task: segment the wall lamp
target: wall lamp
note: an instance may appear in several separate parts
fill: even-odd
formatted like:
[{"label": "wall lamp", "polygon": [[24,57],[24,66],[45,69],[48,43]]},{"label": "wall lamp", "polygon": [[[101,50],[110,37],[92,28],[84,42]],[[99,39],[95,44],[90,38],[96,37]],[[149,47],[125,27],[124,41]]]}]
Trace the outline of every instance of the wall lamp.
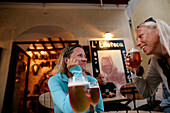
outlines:
[{"label": "wall lamp", "polygon": [[106,32],[104,36],[106,40],[107,39],[112,39],[113,35],[111,33],[107,32]]}]

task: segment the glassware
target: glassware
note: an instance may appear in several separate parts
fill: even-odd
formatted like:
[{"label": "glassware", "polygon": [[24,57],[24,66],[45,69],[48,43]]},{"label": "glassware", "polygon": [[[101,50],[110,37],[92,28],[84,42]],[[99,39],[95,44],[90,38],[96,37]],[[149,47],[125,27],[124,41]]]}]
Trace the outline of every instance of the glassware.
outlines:
[{"label": "glassware", "polygon": [[83,76],[76,76],[78,77],[72,76],[74,77],[69,78],[68,89],[69,87],[69,97],[72,109],[75,110],[73,111],[77,113],[80,112],[86,112],[88,109],[90,105],[90,94],[88,92],[89,88],[89,84],[87,78]]},{"label": "glassware", "polygon": [[120,87],[117,87],[116,90],[116,96],[117,98],[121,98],[122,96],[120,92]]},{"label": "glassware", "polygon": [[96,106],[98,104],[100,97],[99,86],[97,81],[95,82],[89,82],[89,88],[91,97],[90,100],[90,104],[93,104],[91,105]]},{"label": "glassware", "polygon": [[129,56],[130,60],[129,59],[130,64],[130,68],[131,66],[134,70],[135,68],[135,76],[136,74],[136,69],[140,66],[141,60],[140,53],[138,49],[133,48],[129,51],[128,52]]},{"label": "glassware", "polygon": [[109,89],[105,89],[106,95],[109,96]]}]

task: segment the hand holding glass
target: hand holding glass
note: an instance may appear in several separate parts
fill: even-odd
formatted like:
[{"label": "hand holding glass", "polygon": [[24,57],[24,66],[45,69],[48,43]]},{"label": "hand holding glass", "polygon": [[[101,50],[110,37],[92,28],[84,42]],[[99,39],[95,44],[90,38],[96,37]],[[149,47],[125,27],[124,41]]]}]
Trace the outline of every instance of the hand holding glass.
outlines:
[{"label": "hand holding glass", "polygon": [[68,89],[69,87],[69,97],[72,109],[75,110],[73,111],[77,113],[80,112],[86,112],[88,110],[90,103],[90,94],[88,92],[89,84],[87,78],[83,77],[85,76],[77,77],[77,78],[73,76],[74,77],[69,78]]},{"label": "hand holding glass", "polygon": [[135,68],[135,75],[136,73],[136,69],[140,66],[141,60],[140,53],[138,49],[136,49],[132,48],[128,53],[129,55],[130,61],[129,59],[130,65],[129,66],[133,68],[134,70]]}]

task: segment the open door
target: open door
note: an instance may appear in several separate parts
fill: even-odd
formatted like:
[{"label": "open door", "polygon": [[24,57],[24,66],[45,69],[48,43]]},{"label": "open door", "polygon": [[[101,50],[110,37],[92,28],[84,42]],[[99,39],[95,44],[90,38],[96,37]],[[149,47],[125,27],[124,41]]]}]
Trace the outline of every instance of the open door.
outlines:
[{"label": "open door", "polygon": [[[43,70],[45,70],[53,68],[56,64],[55,64],[62,49],[71,44],[78,44],[79,42],[78,40],[68,41],[62,41],[60,38],[60,42],[54,38],[44,38],[46,39],[42,39],[39,41],[33,41],[17,42],[13,42],[13,46],[11,56],[9,69],[6,87],[3,105],[2,112],[3,113],[28,113],[32,112],[37,113],[48,113],[54,110],[52,109],[54,108],[44,106],[39,103],[39,96],[35,95],[36,96],[30,96],[34,90],[30,87],[36,85],[38,82],[39,88],[40,86],[42,93],[46,93],[48,85],[47,86],[48,77],[45,75]],[[25,51],[18,46],[19,45],[24,45],[22,44],[27,44],[31,45],[27,48],[27,51]],[[41,70],[38,77],[37,75],[37,71],[33,70],[33,66],[37,66],[38,65]],[[41,51],[45,51],[49,55],[41,54],[36,54],[36,52],[41,53]],[[30,53],[29,52],[33,53],[33,55],[30,59],[30,56],[26,53]],[[36,79],[37,81],[32,82],[30,78]],[[35,102],[36,103],[36,107],[34,107]],[[37,61],[35,62],[37,63],[33,62],[32,61]]]},{"label": "open door", "polygon": [[3,113],[26,113],[26,96],[28,92],[27,93],[28,85],[28,76],[29,72],[30,58],[28,54],[18,46],[16,45],[18,44],[13,43],[13,46],[11,56],[9,69],[7,81],[6,88],[3,105],[2,112]]}]

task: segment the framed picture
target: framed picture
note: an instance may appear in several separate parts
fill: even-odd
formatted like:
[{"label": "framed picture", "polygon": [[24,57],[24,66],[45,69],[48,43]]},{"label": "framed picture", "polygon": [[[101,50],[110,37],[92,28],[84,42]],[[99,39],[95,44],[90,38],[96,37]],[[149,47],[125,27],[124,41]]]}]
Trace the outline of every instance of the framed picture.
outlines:
[{"label": "framed picture", "polygon": [[87,63],[91,63],[92,62],[91,53],[90,45],[84,45],[86,46],[82,46],[85,52],[87,60]]},{"label": "framed picture", "polygon": [[93,73],[94,77],[97,77],[99,73],[101,73],[106,77],[107,81],[112,82],[118,87],[126,83],[132,82],[131,78],[131,73],[127,68],[126,70],[125,61],[125,56],[126,52],[125,45],[123,40],[92,40],[90,41],[91,51],[92,59]]}]

